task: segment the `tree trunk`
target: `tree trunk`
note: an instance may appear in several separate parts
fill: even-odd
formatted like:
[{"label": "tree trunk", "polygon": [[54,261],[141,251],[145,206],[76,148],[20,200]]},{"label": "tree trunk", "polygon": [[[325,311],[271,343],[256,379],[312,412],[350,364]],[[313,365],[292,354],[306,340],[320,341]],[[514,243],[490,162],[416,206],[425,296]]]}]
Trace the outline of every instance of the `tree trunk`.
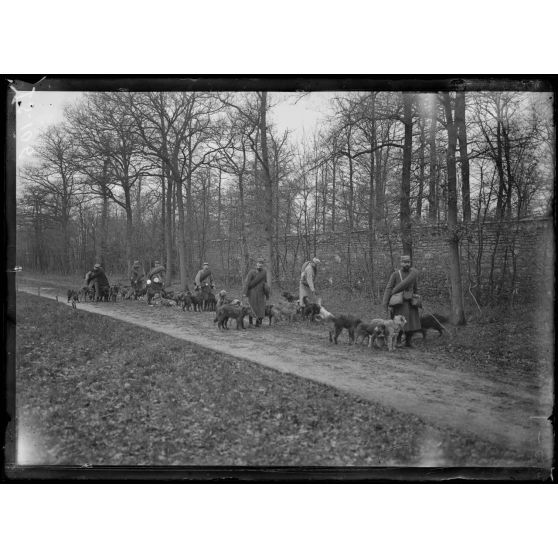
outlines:
[{"label": "tree trunk", "polygon": [[174,157],[171,163],[172,176],[176,194],[178,215],[178,234],[177,243],[179,258],[179,277],[181,290],[186,290],[187,286],[188,272],[188,268],[185,241],[185,234],[186,224],[182,187],[182,182],[179,171],[177,157]]},{"label": "tree trunk", "polygon": [[241,256],[244,266],[241,271],[242,277],[245,277],[249,271],[250,263],[248,247],[246,238],[245,223],[244,215],[245,215],[244,186],[243,181],[244,173],[242,170],[238,176],[239,197],[240,213],[239,226],[240,224],[240,240]]},{"label": "tree trunk", "polygon": [[266,122],[267,108],[267,91],[261,92],[260,115],[260,128],[261,142],[262,162],[264,178],[264,189],[265,193],[264,202],[264,230],[267,252],[266,256],[267,264],[267,275],[268,285],[272,284],[271,264],[273,260],[273,198],[272,183],[269,164],[269,160],[267,142],[267,126]]},{"label": "tree trunk", "polygon": [[457,233],[457,184],[456,161],[455,156],[457,144],[457,138],[456,127],[453,119],[450,94],[448,93],[443,93],[444,106],[446,115],[446,124],[448,136],[447,159],[448,187],[448,208],[447,212],[448,226],[448,238],[449,260],[451,290],[452,322],[455,325],[461,325],[465,324],[461,270],[459,247],[459,237]]},{"label": "tree trunk", "polygon": [[460,160],[462,183],[462,205],[463,221],[468,224],[471,220],[471,214],[469,166],[467,147],[467,136],[465,116],[465,92],[457,92],[455,103],[455,122],[457,130],[457,134],[459,143]]},{"label": "tree trunk", "polygon": [[412,256],[412,236],[410,206],[410,182],[411,168],[412,146],[412,94],[408,93],[403,93],[403,99],[404,113],[403,117],[404,129],[404,136],[403,159],[400,200],[400,223],[403,253]]},{"label": "tree trunk", "polygon": [[422,204],[424,192],[425,172],[425,145],[426,141],[425,134],[425,124],[422,118],[421,118],[419,123],[420,131],[419,161],[419,180],[416,205],[416,215],[419,220],[422,218]]},{"label": "tree trunk", "polygon": [[437,220],[438,210],[437,203],[438,205],[437,187],[436,172],[437,174],[436,163],[437,158],[436,145],[437,111],[438,103],[437,98],[433,98],[433,102],[429,134],[429,153],[430,157],[429,170],[429,189],[428,200],[429,204],[428,217],[430,221],[434,222]]},{"label": "tree trunk", "polygon": [[164,229],[166,264],[166,279],[168,283],[172,283],[174,272],[174,260],[173,256],[174,252],[173,247],[174,207],[175,191],[172,178],[170,171],[169,166],[163,163],[163,172],[161,177],[164,184],[166,173],[166,198],[163,202],[166,206],[166,221],[164,224]]}]

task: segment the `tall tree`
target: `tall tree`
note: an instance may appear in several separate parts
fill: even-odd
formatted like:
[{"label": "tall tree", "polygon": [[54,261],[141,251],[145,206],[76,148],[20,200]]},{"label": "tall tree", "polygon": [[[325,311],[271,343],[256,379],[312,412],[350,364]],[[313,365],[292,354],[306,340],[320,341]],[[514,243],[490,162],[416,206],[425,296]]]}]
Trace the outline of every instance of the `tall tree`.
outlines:
[{"label": "tall tree", "polygon": [[447,186],[448,194],[448,210],[447,208],[449,261],[451,292],[451,306],[452,322],[456,325],[465,324],[465,319],[459,245],[460,241],[458,228],[457,181],[456,161],[457,135],[455,119],[453,113],[450,93],[441,93],[442,102],[444,107],[448,140],[446,155],[448,182]]},{"label": "tall tree", "polygon": [[455,122],[459,144],[461,176],[462,206],[463,222],[468,223],[471,219],[470,182],[470,175],[469,160],[467,142],[467,130],[465,116],[466,113],[465,108],[465,91],[457,91],[455,101]]},{"label": "tall tree", "polygon": [[403,93],[403,113],[404,135],[403,160],[400,199],[400,224],[403,252],[412,256],[412,235],[411,222],[410,199],[410,184],[411,170],[412,148],[413,107],[413,94],[409,93]]}]

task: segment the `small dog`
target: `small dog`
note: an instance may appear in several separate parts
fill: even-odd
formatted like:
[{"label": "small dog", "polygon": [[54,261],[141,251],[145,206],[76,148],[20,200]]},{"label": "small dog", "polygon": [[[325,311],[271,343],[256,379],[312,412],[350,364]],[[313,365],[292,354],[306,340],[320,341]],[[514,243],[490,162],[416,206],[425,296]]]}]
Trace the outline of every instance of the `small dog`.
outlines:
[{"label": "small dog", "polygon": [[69,303],[71,302],[73,308],[76,308],[76,303],[80,301],[79,298],[79,290],[70,289],[67,291],[67,295],[68,299],[67,302]]},{"label": "small dog", "polygon": [[281,301],[279,304],[273,305],[273,309],[276,315],[275,314],[276,319],[286,318],[290,323],[295,319],[299,312],[299,306],[297,302],[289,302],[291,303]]},{"label": "small dog", "polygon": [[426,340],[426,334],[428,329],[433,329],[439,332],[439,336],[442,336],[445,329],[441,324],[447,323],[450,319],[448,317],[437,313],[431,314],[424,314],[420,319],[421,327],[421,331],[423,340]]},{"label": "small dog", "polygon": [[112,302],[116,302],[118,295],[120,291],[120,287],[117,285],[113,285],[115,286],[111,286],[109,292],[109,297]]},{"label": "small dog", "polygon": [[301,312],[304,319],[314,322],[315,321],[315,317],[319,315],[321,306],[316,303],[308,303],[308,299],[305,295],[303,298],[303,304]]},{"label": "small dog", "polygon": [[280,314],[279,310],[274,307],[276,306],[272,304],[268,304],[265,308],[265,317],[269,317],[269,325],[273,324],[272,323],[272,319],[275,318],[276,322],[279,318]]},{"label": "small dog", "polygon": [[250,314],[250,308],[247,306],[227,305],[223,305],[218,309],[214,322],[218,324],[218,329],[228,329],[228,319],[232,318],[236,320],[236,329],[246,329],[244,323],[244,317]]},{"label": "small dog", "polygon": [[398,336],[407,322],[404,316],[400,315],[396,315],[392,320],[383,320],[384,325],[385,329],[385,336],[387,340],[388,351],[391,351],[395,349],[396,341]]},{"label": "small dog", "polygon": [[227,292],[224,290],[222,290],[218,293],[215,305],[217,311],[223,305],[232,303],[232,299],[231,299],[227,297]]},{"label": "small dog", "polygon": [[386,330],[384,320],[378,319],[374,319],[369,323],[361,322],[355,329],[356,342],[361,341],[361,345],[365,338],[368,340],[368,347],[372,347],[375,343],[376,339],[381,338],[385,338]]},{"label": "small dog", "polygon": [[294,302],[298,300],[296,296],[293,295],[286,291],[283,291],[281,295],[284,298],[290,303]]}]

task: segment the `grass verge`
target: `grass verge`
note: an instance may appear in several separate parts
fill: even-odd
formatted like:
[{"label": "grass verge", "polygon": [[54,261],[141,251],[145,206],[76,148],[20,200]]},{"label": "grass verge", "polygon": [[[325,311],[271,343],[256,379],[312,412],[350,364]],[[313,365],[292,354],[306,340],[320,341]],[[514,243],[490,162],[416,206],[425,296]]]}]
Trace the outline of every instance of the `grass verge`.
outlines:
[{"label": "grass verge", "polygon": [[436,428],[419,419],[306,380],[207,350],[186,342],[102,316],[93,315],[50,300],[21,293],[17,297],[16,397],[19,464],[97,465],[354,466],[496,466],[529,465],[525,456],[451,430]]}]

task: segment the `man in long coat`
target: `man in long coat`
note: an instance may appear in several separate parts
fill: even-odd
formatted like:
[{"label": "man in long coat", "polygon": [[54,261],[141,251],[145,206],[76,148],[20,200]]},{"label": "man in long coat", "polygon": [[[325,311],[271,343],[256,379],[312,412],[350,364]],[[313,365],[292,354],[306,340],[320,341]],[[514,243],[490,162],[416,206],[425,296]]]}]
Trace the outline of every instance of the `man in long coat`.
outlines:
[{"label": "man in long coat", "polygon": [[258,258],[256,265],[256,269],[248,272],[244,284],[244,296],[248,298],[251,307],[256,317],[256,327],[260,327],[265,314],[266,301],[269,297],[269,287],[267,283],[267,271],[263,268],[264,258]]},{"label": "man in long coat", "polygon": [[[418,294],[418,271],[411,267],[411,259],[409,255],[403,255],[401,258],[401,264],[400,269],[392,273],[387,283],[383,298],[383,305],[385,308],[388,319],[392,319],[396,315],[403,315],[407,321],[403,329],[406,339],[406,346],[412,347],[411,339],[414,333],[421,329],[419,311],[418,307],[411,306],[411,300],[414,294]],[[390,306],[389,303],[391,296],[398,293],[403,293],[403,302],[395,306]]]},{"label": "man in long coat", "polygon": [[108,297],[110,286],[109,282],[107,278],[104,270],[99,263],[96,263],[91,273],[90,278],[94,285],[95,293],[95,301],[101,301],[105,296]]},{"label": "man in long coat", "polygon": [[301,274],[299,286],[299,306],[304,306],[303,298],[306,296],[309,303],[316,302],[315,298],[316,294],[315,286],[315,282],[320,262],[318,258],[314,257],[312,260],[304,263],[301,269]]}]

